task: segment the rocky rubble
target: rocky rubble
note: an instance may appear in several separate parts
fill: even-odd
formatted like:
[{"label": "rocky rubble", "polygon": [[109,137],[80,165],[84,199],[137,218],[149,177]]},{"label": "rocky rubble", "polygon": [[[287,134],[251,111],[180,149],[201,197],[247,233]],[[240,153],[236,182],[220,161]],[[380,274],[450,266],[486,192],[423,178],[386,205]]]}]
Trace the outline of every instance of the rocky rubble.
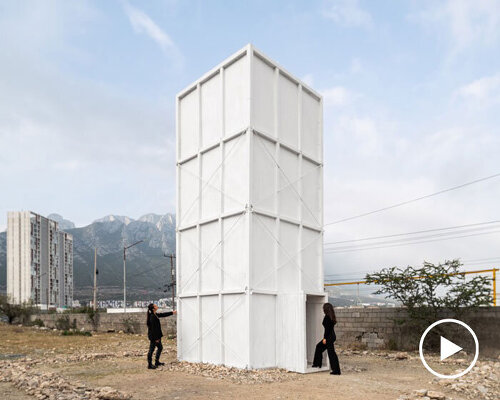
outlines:
[{"label": "rocky rubble", "polygon": [[228,380],[234,383],[247,384],[279,382],[296,379],[297,374],[288,372],[282,369],[248,370],[216,365],[201,363],[179,362],[171,362],[160,368],[160,370],[183,372],[216,379]]},{"label": "rocky rubble", "polygon": [[424,389],[420,389],[414,391],[411,396],[404,395],[399,397],[398,400],[453,400],[444,394],[440,392]]},{"label": "rocky rubble", "polygon": [[120,391],[108,387],[92,388],[87,387],[84,383],[74,380],[70,381],[54,373],[48,372],[40,372],[32,367],[37,363],[32,361],[15,362],[4,361],[0,363],[0,369],[2,372],[0,376],[0,382],[9,382],[19,389],[23,390],[28,394],[40,400],[46,399],[53,400],[124,400],[131,399],[130,395]]},{"label": "rocky rubble", "polygon": [[[448,391],[453,391],[460,395],[460,398],[464,398],[476,400],[497,400],[500,396],[500,362],[492,361],[478,361],[475,366],[470,372],[459,378],[455,379],[443,379],[435,378],[431,382],[442,387]],[[452,400],[452,398],[438,391],[423,389],[413,391],[410,395],[401,395],[398,400]],[[455,374],[463,371],[463,368],[455,370]],[[458,362],[464,360],[456,360]]]},{"label": "rocky rubble", "polygon": [[[434,379],[439,385],[459,393],[464,397],[476,400],[497,400],[500,396],[500,362],[496,361],[478,361],[471,371],[458,379]],[[457,370],[457,374],[463,370]]]}]

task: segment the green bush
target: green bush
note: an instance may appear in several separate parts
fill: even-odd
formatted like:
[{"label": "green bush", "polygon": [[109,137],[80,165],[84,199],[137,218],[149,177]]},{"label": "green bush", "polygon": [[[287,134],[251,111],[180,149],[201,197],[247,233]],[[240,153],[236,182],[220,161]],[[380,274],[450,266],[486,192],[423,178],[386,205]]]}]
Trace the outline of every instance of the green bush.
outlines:
[{"label": "green bush", "polygon": [[[476,276],[466,279],[465,275],[460,271],[461,263],[457,260],[452,260],[437,265],[426,262],[419,268],[409,266],[403,269],[398,267],[386,268],[377,273],[367,274],[366,279],[367,283],[377,285],[378,289],[374,294],[382,294],[397,301],[404,307],[401,318],[394,319],[397,323],[408,331],[413,340],[419,338],[427,326],[445,316],[449,318],[460,319],[480,307],[491,305],[492,299],[491,278],[483,276]],[[438,345],[440,331],[437,327],[433,332],[431,338],[434,345]]]},{"label": "green bush", "polygon": [[12,304],[6,296],[0,296],[0,315],[5,315],[9,324],[12,324],[16,319],[20,324],[25,324],[29,322],[31,316],[35,310],[31,303],[17,304]]},{"label": "green bush", "polygon": [[43,321],[40,319],[38,318],[31,322],[32,327],[33,326],[45,327],[43,326],[45,326]]},{"label": "green bush", "polygon": [[56,329],[64,331],[69,331],[71,328],[70,320],[68,315],[67,315],[59,317],[56,321],[55,324]]}]

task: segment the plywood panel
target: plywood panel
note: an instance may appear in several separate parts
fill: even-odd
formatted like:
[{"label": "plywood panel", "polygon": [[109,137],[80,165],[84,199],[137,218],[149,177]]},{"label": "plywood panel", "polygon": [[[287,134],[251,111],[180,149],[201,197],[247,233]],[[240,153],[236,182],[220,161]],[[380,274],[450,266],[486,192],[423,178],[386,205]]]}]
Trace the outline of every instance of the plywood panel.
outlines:
[{"label": "plywood panel", "polygon": [[220,243],[221,235],[219,220],[213,222],[204,224],[200,226],[201,234],[201,289],[202,293],[219,290],[221,287],[221,247]]},{"label": "plywood panel", "polygon": [[224,72],[225,81],[224,90],[224,102],[225,138],[233,135],[245,129],[249,126],[250,112],[249,101],[250,94],[249,92],[250,80],[248,64],[248,57],[246,56],[228,66]]},{"label": "plywood panel", "polygon": [[213,296],[203,296],[200,298],[201,302],[201,318],[202,322],[201,326],[202,334],[202,354],[201,361],[216,364],[221,364],[221,352],[220,309],[219,298],[218,294]]},{"label": "plywood panel", "polygon": [[274,81],[275,77],[273,68],[259,58],[254,56],[252,85],[252,113],[253,111],[252,125],[258,130],[273,136],[275,136],[275,88]]},{"label": "plywood panel", "polygon": [[232,289],[243,290],[247,285],[248,262],[249,246],[247,214],[241,214],[239,215],[223,219],[223,232],[224,238],[222,246],[223,256],[223,289]]},{"label": "plywood panel", "polygon": [[322,274],[321,258],[322,250],[322,233],[306,228],[302,228],[302,250],[301,254],[302,260],[302,289],[307,292],[317,293],[323,291],[322,283],[323,279]]},{"label": "plywood panel", "polygon": [[299,228],[297,225],[281,221],[280,220],[279,229],[279,237],[280,245],[278,251],[279,259],[278,272],[278,290],[285,293],[297,292],[299,289],[299,263],[298,265],[300,251],[299,248]]},{"label": "plywood panel", "polygon": [[195,89],[180,100],[179,105],[180,119],[179,117],[180,129],[180,133],[179,137],[180,145],[180,159],[184,159],[197,153],[199,144],[199,114],[198,95],[198,91]]},{"label": "plywood panel", "polygon": [[199,325],[199,319],[198,298],[193,297],[191,298],[181,298],[179,301],[179,317],[181,337],[180,353],[179,357],[181,360],[193,362],[199,362],[199,342],[200,338]]},{"label": "plywood panel", "polygon": [[278,86],[278,125],[280,141],[293,147],[294,148],[298,148],[298,85],[282,75],[279,75]]},{"label": "plywood panel", "polygon": [[299,156],[285,148],[280,148],[279,161],[280,168],[279,177],[279,207],[280,215],[298,220],[299,218],[300,205],[299,190]]},{"label": "plywood panel", "polygon": [[198,272],[197,272],[199,264],[198,239],[198,235],[197,228],[192,228],[178,233],[180,259],[178,281],[178,285],[177,289],[179,294],[192,293],[197,293],[198,289]]},{"label": "plywood panel", "polygon": [[302,93],[302,108],[301,131],[301,135],[302,151],[309,156],[316,160],[320,160],[321,155],[320,152],[322,146],[320,128],[320,105],[319,101],[307,92],[303,90]]},{"label": "plywood panel", "polygon": [[276,173],[276,164],[274,160],[276,157],[276,145],[272,142],[257,135],[254,135],[253,147],[253,156],[252,169],[253,173],[252,186],[253,190],[252,193],[253,199],[252,203],[254,208],[272,213],[276,213],[276,198],[277,194]]},{"label": "plywood panel", "polygon": [[322,217],[321,202],[323,193],[322,186],[322,172],[321,167],[319,167],[315,164],[303,158],[302,163],[302,191],[301,196],[303,201],[302,205],[302,218],[305,223],[315,226],[320,227],[322,226]]},{"label": "plywood panel", "polygon": [[273,322],[276,321],[276,296],[259,294],[254,294],[251,298],[251,331],[252,335],[250,340],[251,354],[250,359],[252,368],[268,368],[276,365],[276,342],[277,338],[276,331],[276,324]]},{"label": "plywood panel", "polygon": [[227,365],[244,368],[248,365],[248,354],[249,350],[248,341],[248,331],[249,329],[247,305],[247,298],[246,294],[231,294],[229,295],[223,295],[223,333],[224,363]]},{"label": "plywood panel", "polygon": [[220,74],[217,74],[201,85],[201,133],[202,147],[204,148],[218,142],[222,136],[222,98],[221,79]]},{"label": "plywood panel", "polygon": [[179,226],[182,227],[195,223],[198,219],[199,215],[199,182],[198,159],[196,158],[182,164],[178,168],[180,169],[179,178],[179,189],[180,193],[179,206]]},{"label": "plywood panel", "polygon": [[242,210],[248,202],[249,176],[248,172],[249,168],[249,150],[247,136],[249,135],[243,134],[229,141],[224,144],[223,186],[224,198],[223,197],[224,212],[229,212]]},{"label": "plywood panel", "polygon": [[250,274],[251,280],[250,284],[252,289],[269,290],[276,290],[276,254],[278,245],[276,241],[277,236],[276,219],[254,213],[252,216],[253,221],[252,228],[252,238],[251,242],[252,250],[252,265],[250,269]]},{"label": "plywood panel", "polygon": [[221,152],[220,147],[216,147],[204,153],[201,155],[202,169],[201,176],[202,180],[201,184],[202,188],[201,197],[201,219],[207,219],[220,216],[221,210],[221,177],[222,173],[221,162]]}]

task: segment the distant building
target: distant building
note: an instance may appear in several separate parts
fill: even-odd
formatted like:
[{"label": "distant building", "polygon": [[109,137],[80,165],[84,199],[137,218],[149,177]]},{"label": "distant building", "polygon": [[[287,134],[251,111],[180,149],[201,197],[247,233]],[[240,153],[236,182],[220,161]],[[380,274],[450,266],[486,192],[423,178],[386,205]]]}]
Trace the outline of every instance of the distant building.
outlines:
[{"label": "distant building", "polygon": [[34,304],[43,307],[71,307],[73,302],[73,239],[72,235],[59,230],[57,222],[30,211],[8,212],[7,239],[7,295],[13,303],[18,304],[30,301]]}]

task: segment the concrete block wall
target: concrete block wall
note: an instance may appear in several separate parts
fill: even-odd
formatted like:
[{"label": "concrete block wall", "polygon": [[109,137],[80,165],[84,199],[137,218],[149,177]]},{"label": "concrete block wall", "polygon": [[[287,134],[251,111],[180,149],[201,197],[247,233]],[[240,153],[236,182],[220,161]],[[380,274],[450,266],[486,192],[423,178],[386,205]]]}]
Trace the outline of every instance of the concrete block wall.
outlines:
[{"label": "concrete block wall", "polygon": [[[384,349],[389,348],[390,343],[402,350],[417,350],[420,337],[423,332],[411,332],[406,328],[397,324],[394,320],[404,318],[406,312],[401,308],[378,308],[374,307],[362,308],[345,308],[335,307],[337,322],[335,329],[337,337],[337,345],[344,347],[360,347],[370,349]],[[469,325],[477,335],[480,346],[481,356],[498,357],[500,353],[500,307],[484,307],[473,311],[465,315],[461,320]],[[439,318],[451,318],[445,314]],[[453,332],[448,339],[453,341]]]},{"label": "concrete block wall", "polygon": [[[338,323],[335,328],[337,339],[337,345],[344,347],[361,347],[369,349],[387,349],[391,340],[400,350],[417,350],[414,339],[415,337],[419,338],[422,332],[409,332],[393,321],[404,316],[404,309],[396,308],[343,308],[335,308]],[[466,323],[472,328],[478,337],[481,356],[496,357],[500,356],[500,307],[485,307],[474,311],[462,319]],[[147,327],[145,323],[145,313],[138,313],[100,314],[98,332],[106,332],[111,329],[127,331],[127,325],[136,327],[139,334],[147,334]],[[47,327],[54,328],[57,319],[67,315],[71,323],[76,320],[77,329],[93,330],[92,324],[88,320],[87,314],[43,314],[32,316],[30,320],[41,319]],[[162,329],[165,336],[176,336],[176,317],[162,318]],[[125,318],[129,320],[128,324],[124,322]],[[453,337],[447,338],[453,341]],[[445,314],[442,318],[446,318]]]},{"label": "concrete block wall", "polygon": [[[146,315],[145,311],[138,313],[99,313],[99,322],[97,326],[97,332],[107,332],[112,329],[117,332],[122,331],[126,332],[129,328],[133,329],[133,333],[142,334],[147,334]],[[58,314],[39,314],[30,316],[32,321],[38,319],[42,320],[45,326],[49,328],[55,328],[58,319],[68,317],[71,325],[75,320],[77,330],[83,329],[87,331],[91,331],[95,329],[89,320],[88,315],[83,313],[67,314]],[[176,322],[177,318],[174,316],[161,319],[163,335],[169,337],[176,336]]]}]

